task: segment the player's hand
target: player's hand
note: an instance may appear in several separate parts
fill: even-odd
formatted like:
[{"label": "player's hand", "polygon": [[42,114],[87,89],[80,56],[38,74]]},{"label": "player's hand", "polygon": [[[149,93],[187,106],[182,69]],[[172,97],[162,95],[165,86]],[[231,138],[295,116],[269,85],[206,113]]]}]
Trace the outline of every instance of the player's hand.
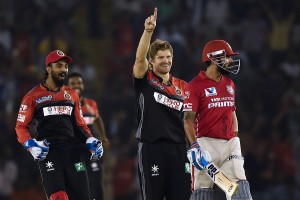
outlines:
[{"label": "player's hand", "polygon": [[36,160],[41,161],[45,159],[49,151],[49,144],[46,139],[42,141],[38,141],[35,139],[28,139],[24,144],[24,148],[29,151],[32,155],[35,161]]},{"label": "player's hand", "polygon": [[86,145],[89,150],[92,154],[90,160],[93,161],[98,160],[102,157],[103,153],[103,149],[101,141],[94,137],[91,137],[86,140]]},{"label": "player's hand", "polygon": [[145,20],[144,27],[147,32],[153,32],[153,30],[154,30],[156,26],[157,14],[157,8],[155,8],[154,11],[153,15],[150,16]]},{"label": "player's hand", "polygon": [[211,156],[209,152],[205,150],[203,150],[200,146],[196,140],[191,146],[191,149],[187,151],[187,156],[190,162],[191,163],[199,170],[201,170],[207,166],[211,161]]}]

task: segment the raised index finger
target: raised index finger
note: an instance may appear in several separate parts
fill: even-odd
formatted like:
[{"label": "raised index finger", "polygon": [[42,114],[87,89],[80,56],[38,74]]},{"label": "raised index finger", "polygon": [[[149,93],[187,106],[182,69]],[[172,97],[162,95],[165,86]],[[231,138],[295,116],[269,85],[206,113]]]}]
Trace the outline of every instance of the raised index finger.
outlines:
[{"label": "raised index finger", "polygon": [[157,7],[155,7],[154,12],[154,18],[156,21],[157,17]]}]

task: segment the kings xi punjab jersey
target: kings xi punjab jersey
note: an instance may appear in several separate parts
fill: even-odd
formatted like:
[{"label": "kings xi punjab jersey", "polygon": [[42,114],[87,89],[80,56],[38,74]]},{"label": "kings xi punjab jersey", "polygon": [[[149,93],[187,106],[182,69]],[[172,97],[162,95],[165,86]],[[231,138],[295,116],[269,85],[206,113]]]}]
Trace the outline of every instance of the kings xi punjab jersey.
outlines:
[{"label": "kings xi punjab jersey", "polygon": [[235,136],[233,130],[233,113],[236,109],[235,104],[235,86],[231,79],[224,76],[222,76],[219,82],[217,82],[206,77],[205,72],[201,71],[188,85],[185,94],[184,106],[183,111],[196,112],[195,121],[195,129],[197,138],[202,137],[208,137],[213,138],[224,139],[228,140]]},{"label": "kings xi punjab jersey", "polygon": [[134,78],[134,85],[135,89],[138,114],[137,116],[139,124],[136,137],[142,141],[153,143],[160,141],[179,143],[185,143],[185,136],[182,118],[182,113],[184,94],[185,88],[187,83],[184,81],[171,76],[169,85],[162,83],[162,79],[149,70],[142,79]]},{"label": "kings xi punjab jersey", "polygon": [[39,140],[47,139],[50,144],[67,143],[74,141],[76,141],[74,134],[75,129],[87,138],[92,136],[89,129],[85,123],[82,116],[80,102],[78,95],[75,91],[65,86],[61,87],[59,91],[51,91],[42,83],[34,88],[24,96],[20,107],[16,124],[16,131],[18,140],[22,145],[27,140],[31,138],[29,131],[30,124],[33,120],[37,120],[37,134],[36,138]]}]

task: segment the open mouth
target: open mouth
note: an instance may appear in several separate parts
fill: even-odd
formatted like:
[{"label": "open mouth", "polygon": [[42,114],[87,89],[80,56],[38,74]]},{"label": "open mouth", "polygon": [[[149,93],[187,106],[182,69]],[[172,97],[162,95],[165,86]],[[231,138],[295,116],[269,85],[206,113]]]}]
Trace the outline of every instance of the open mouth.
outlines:
[{"label": "open mouth", "polygon": [[65,78],[66,77],[66,73],[60,73],[59,76],[61,78]]}]

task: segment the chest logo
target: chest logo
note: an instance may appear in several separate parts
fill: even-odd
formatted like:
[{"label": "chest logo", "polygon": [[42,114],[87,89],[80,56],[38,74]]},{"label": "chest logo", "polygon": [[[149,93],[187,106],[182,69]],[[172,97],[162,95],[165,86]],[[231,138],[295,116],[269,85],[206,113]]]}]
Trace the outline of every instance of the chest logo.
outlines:
[{"label": "chest logo", "polygon": [[52,100],[53,96],[52,98],[52,95],[47,95],[49,96],[44,96],[37,99],[36,98],[36,103],[39,103],[37,104],[44,102],[44,101],[48,101]]},{"label": "chest logo", "polygon": [[234,94],[234,90],[233,90],[232,86],[228,85],[226,87],[228,92],[233,95]]},{"label": "chest logo", "polygon": [[64,98],[68,100],[71,99],[71,95],[69,94],[68,93],[65,89],[64,91]]},{"label": "chest logo", "polygon": [[154,97],[156,101],[157,102],[164,105],[176,110],[180,111],[183,105],[183,102],[177,101],[179,100],[172,99],[162,94],[155,92],[154,95]]},{"label": "chest logo", "polygon": [[204,89],[205,91],[205,93],[206,97],[215,96],[217,95],[217,92],[215,87],[213,87]]}]

